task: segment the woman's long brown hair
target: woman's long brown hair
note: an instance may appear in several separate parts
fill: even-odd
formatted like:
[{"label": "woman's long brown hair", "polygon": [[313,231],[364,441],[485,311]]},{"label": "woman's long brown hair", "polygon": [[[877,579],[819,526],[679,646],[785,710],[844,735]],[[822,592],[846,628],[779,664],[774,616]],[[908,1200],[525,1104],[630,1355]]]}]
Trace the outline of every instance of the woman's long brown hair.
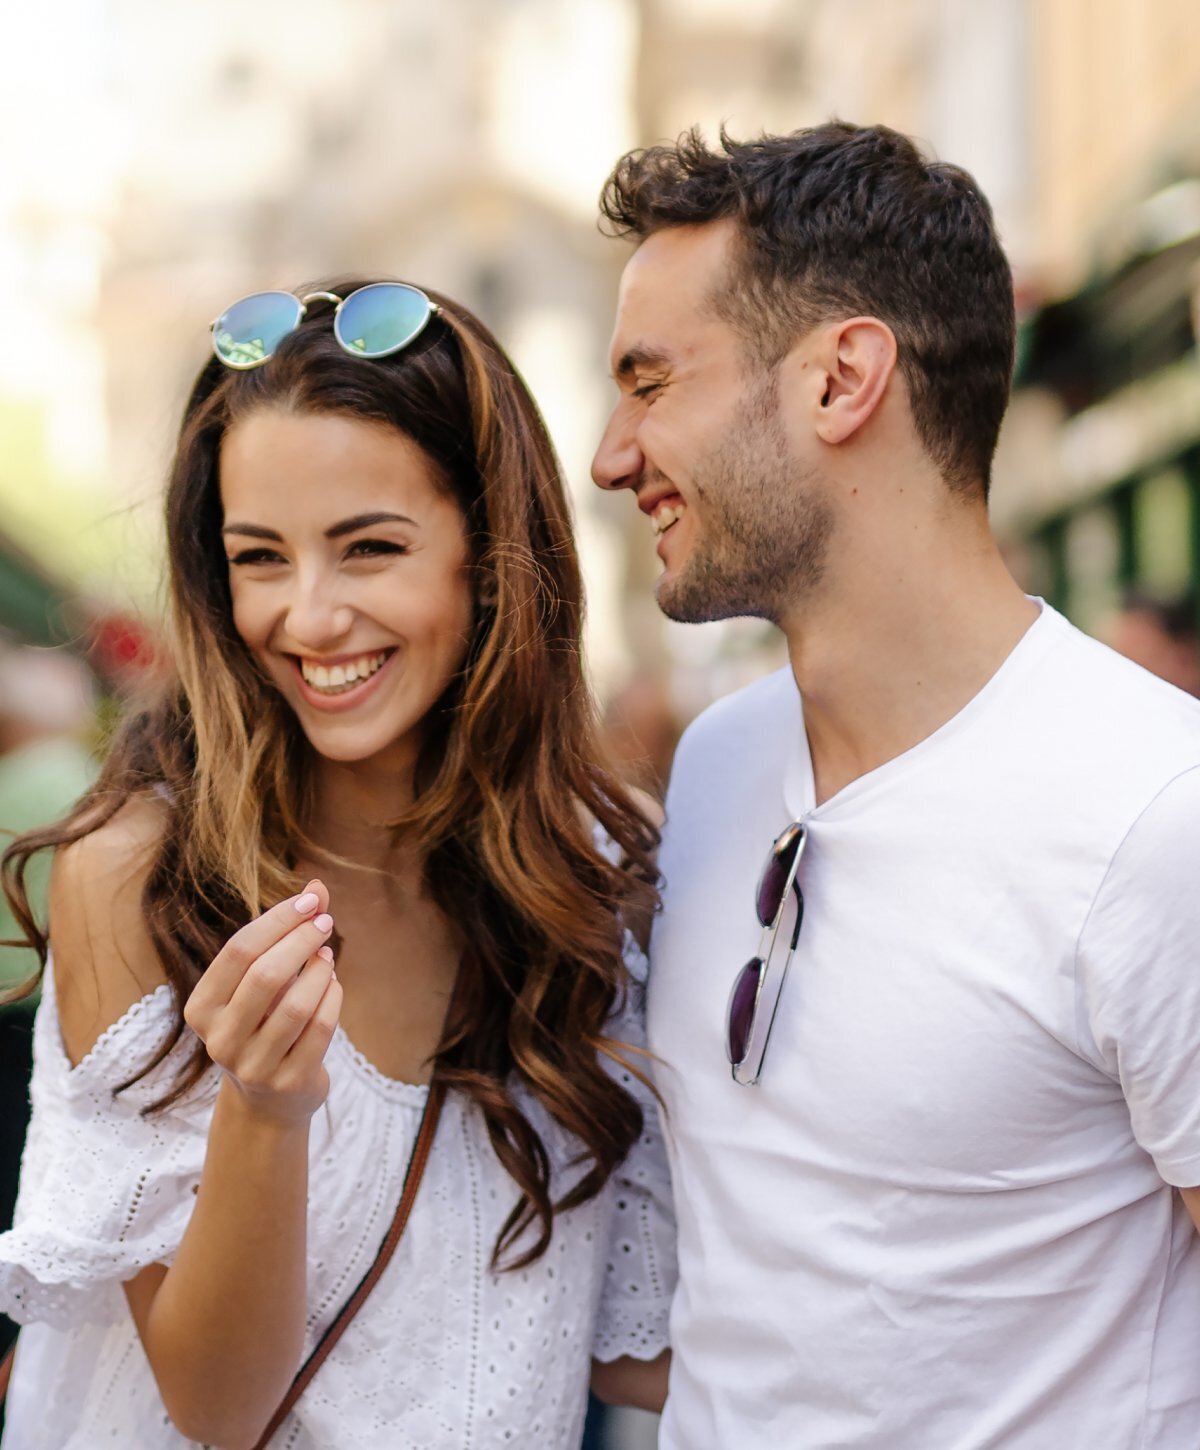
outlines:
[{"label": "woman's long brown hair", "polygon": [[[415,802],[396,828],[422,847],[430,893],[468,942],[454,1008],[438,1053],[438,1072],[479,1109],[495,1152],[520,1191],[494,1251],[513,1268],[534,1261],[550,1243],[553,1215],[594,1197],[642,1130],[640,1108],[599,1059],[621,1051],[605,1040],[606,1022],[627,985],[622,956],[623,915],[653,904],[655,830],[622,784],[602,766],[593,704],[581,666],[582,588],[560,469],[539,411],[509,360],[483,325],[459,305],[433,294],[441,309],[412,347],[373,363],[347,356],[333,339],[328,304],[318,301],[265,367],[239,374],[213,360],[200,372],[187,405],[166,498],[172,678],[152,704],[125,719],[96,784],[61,824],[20,837],[3,855],[4,887],[22,929],[45,967],[49,942],[30,905],[24,874],[34,853],[79,840],[110,820],[132,797],[159,797],[166,821],[142,898],[148,928],[176,1002],[175,1034],[131,1082],[157,1066],[184,1030],[182,1008],[203,971],[236,929],[300,887],[295,866],[302,852],[323,853],[307,834],[309,748],[290,710],[257,670],[234,628],[221,525],[218,458],[224,432],[260,407],[339,415],[386,423],[413,439],[433,461],[466,519],[475,587],[476,627],[467,663],[439,704],[417,767]],[[583,1170],[563,1197],[553,1202],[549,1154],[513,1090],[520,1083],[581,1145]],[[210,1066],[200,1045],[158,1109],[178,1099]],[[597,821],[624,861],[618,868],[596,842]],[[345,280],[321,288],[345,296],[363,281]]]}]

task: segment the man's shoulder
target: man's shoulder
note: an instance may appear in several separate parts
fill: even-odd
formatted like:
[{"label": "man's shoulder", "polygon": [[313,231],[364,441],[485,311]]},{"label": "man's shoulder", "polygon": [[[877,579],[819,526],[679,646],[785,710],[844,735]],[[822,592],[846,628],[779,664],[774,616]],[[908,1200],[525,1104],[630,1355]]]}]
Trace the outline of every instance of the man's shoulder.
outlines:
[{"label": "man's shoulder", "polygon": [[684,731],[679,747],[680,759],[725,750],[749,736],[757,736],[765,729],[774,729],[789,720],[798,718],[799,694],[790,669],[785,666],[722,697],[702,711]]},{"label": "man's shoulder", "polygon": [[1053,621],[1053,647],[1042,652],[1037,667],[1021,679],[1021,689],[992,740],[997,757],[1006,760],[1002,775],[1009,798],[1023,801],[1043,821],[1054,821],[1055,835],[1073,834],[1078,849],[1064,853],[1062,859],[1088,860],[1103,870],[1134,825],[1161,793],[1186,776],[1200,768],[1200,703],[1057,617]]},{"label": "man's shoulder", "polygon": [[1046,657],[1047,682],[1054,693],[1054,705],[1067,729],[1078,732],[1080,744],[1086,738],[1131,765],[1138,759],[1150,763],[1158,752],[1169,774],[1200,761],[1200,702],[1056,616],[1057,648]]},{"label": "man's shoulder", "polygon": [[783,668],[723,697],[703,711],[686,729],[679,744],[672,769],[666,807],[668,836],[674,836],[726,815],[730,809],[744,809],[748,798],[757,795],[764,780],[778,779],[790,743],[797,738],[800,728],[800,697],[790,670]]}]

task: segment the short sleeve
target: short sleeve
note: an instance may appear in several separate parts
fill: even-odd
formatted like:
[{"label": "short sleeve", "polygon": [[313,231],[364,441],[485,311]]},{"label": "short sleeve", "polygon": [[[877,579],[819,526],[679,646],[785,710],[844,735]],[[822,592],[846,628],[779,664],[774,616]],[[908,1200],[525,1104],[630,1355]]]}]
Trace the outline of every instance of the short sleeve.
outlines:
[{"label": "short sleeve", "polygon": [[[629,1068],[610,1060],[610,1070],[639,1103],[643,1113],[643,1130],[613,1179],[613,1209],[592,1356],[605,1362],[626,1356],[648,1361],[668,1347],[668,1318],[676,1280],[675,1225],[671,1187],[658,1101],[648,1086]],[[624,1057],[649,1077],[653,1065],[646,1053],[644,1017],[646,958],[630,937],[626,940],[625,959],[632,980],[630,988],[610,1027],[610,1037],[626,1049]]]},{"label": "short sleeve", "polygon": [[1077,959],[1077,982],[1086,1023],[1101,1062],[1123,1091],[1136,1141],[1151,1156],[1162,1179],[1176,1187],[1200,1185],[1200,770],[1198,766],[1174,778],[1138,817],[1115,854],[1080,935]]},{"label": "short sleeve", "polygon": [[174,1007],[166,985],[136,1004],[104,1033],[83,1062],[72,1068],[62,1046],[51,973],[47,971],[35,1027],[30,1127],[22,1160],[20,1185],[13,1230],[0,1235],[0,1310],[21,1323],[43,1321],[61,1329],[80,1321],[111,1324],[127,1312],[119,1286],[149,1264],[171,1262],[190,1218],[203,1164],[216,1081],[212,1072],[178,1104],[157,1113],[143,1111],[164,1094],[196,1042],[187,1030],[161,1065],[139,1083],[118,1094],[113,1090],[149,1061],[171,1030]]}]

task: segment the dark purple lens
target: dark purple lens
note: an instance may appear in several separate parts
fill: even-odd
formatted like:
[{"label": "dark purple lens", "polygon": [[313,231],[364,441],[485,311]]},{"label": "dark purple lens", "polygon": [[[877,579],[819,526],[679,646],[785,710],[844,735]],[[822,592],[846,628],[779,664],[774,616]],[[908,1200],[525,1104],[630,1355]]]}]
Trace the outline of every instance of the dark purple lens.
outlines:
[{"label": "dark purple lens", "polygon": [[759,986],[763,969],[762,958],[755,957],[743,967],[737,977],[729,1001],[727,1029],[727,1053],[730,1061],[735,1067],[743,1062],[746,1056],[754,1020]]},{"label": "dark purple lens", "polygon": [[799,823],[793,823],[778,837],[771,850],[758,885],[756,904],[759,923],[765,927],[773,923],[781,907],[788,876],[803,837],[804,829]]}]

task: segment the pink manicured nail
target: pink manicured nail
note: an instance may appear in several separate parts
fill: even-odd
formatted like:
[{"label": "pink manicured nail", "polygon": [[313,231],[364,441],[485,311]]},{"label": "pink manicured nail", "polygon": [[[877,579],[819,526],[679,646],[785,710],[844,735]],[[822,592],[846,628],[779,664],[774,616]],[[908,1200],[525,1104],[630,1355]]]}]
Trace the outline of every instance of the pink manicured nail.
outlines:
[{"label": "pink manicured nail", "polygon": [[316,954],[331,963],[334,961],[334,954],[331,948],[327,944],[321,946],[318,950]]},{"label": "pink manicured nail", "polygon": [[313,892],[306,892],[295,900],[294,907],[298,914],[305,915],[314,910],[320,902],[317,894]]},{"label": "pink manicured nail", "polygon": [[327,913],[323,913],[314,918],[312,923],[320,932],[328,932],[332,930],[333,926],[333,918]]}]

